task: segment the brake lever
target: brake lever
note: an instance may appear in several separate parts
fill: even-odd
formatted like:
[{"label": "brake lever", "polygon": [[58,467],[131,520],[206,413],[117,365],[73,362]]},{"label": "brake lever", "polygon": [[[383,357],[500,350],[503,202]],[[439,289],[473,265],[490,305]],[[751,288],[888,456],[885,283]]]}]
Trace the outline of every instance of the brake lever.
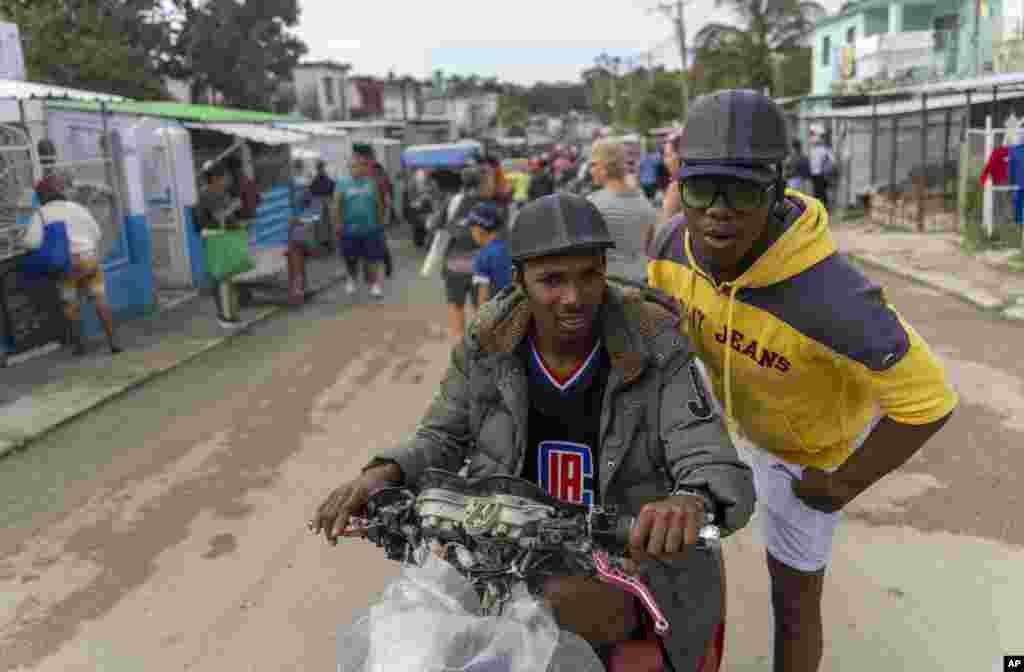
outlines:
[{"label": "brake lever", "polygon": [[381,523],[373,523],[369,518],[361,517],[351,516],[347,525],[340,536],[347,537],[365,536],[366,532],[374,528],[380,527]]},{"label": "brake lever", "polygon": [[596,549],[592,554],[598,578],[602,581],[615,586],[633,595],[640,600],[646,610],[653,620],[655,632],[660,636],[664,636],[670,629],[670,625],[660,608],[649,588],[640,579],[628,575],[614,562],[606,551]]}]

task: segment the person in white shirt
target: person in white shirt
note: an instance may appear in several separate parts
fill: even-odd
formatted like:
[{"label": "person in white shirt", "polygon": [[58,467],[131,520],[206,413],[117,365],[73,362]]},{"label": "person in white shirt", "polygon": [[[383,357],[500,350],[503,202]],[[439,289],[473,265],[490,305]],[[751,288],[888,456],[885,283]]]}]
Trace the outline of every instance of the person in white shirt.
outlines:
[{"label": "person in white shirt", "polygon": [[810,155],[810,169],[814,195],[827,209],[829,208],[828,195],[829,182],[836,159],[834,154],[826,142],[824,135],[816,132],[812,137],[812,147]]},{"label": "person in white shirt", "polygon": [[83,296],[93,299],[98,316],[106,334],[111,353],[116,354],[123,351],[116,342],[112,308],[107,300],[105,277],[101,266],[100,249],[102,230],[87,208],[66,199],[64,179],[58,175],[48,175],[38,182],[35,189],[42,207],[32,217],[25,239],[26,246],[31,249],[38,249],[43,245],[45,224],[60,222],[65,223],[72,260],[72,269],[60,278],[64,314],[69,324],[71,340],[76,355],[84,355],[85,349],[81,321],[81,301]]}]

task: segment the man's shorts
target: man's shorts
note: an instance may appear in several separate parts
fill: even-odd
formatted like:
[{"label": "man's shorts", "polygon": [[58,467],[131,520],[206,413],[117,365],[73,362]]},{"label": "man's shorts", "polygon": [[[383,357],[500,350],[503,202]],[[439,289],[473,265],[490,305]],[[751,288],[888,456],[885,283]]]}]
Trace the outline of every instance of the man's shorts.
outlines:
[{"label": "man's shorts", "polygon": [[[772,557],[786,565],[803,572],[816,572],[827,566],[831,558],[834,533],[841,520],[841,512],[825,513],[811,508],[795,496],[792,487],[794,481],[801,479],[805,468],[753,447],[744,456],[752,468],[758,500],[758,514],[766,546]],[[877,424],[877,420],[870,424],[855,442],[858,449]]]},{"label": "man's shorts", "polygon": [[363,259],[371,263],[382,263],[388,258],[388,249],[385,234],[382,232],[363,237],[341,237],[339,248],[342,256],[350,260]]},{"label": "man's shorts", "polygon": [[447,304],[465,306],[468,293],[474,307],[477,307],[479,302],[479,295],[473,283],[473,273],[459,273],[446,270],[443,275],[445,286]]},{"label": "man's shorts", "polygon": [[[780,562],[799,571],[810,573],[819,571],[828,565],[831,556],[834,533],[841,519],[841,512],[829,514],[810,508],[793,494],[793,482],[802,478],[804,467],[788,462],[745,441],[741,441],[738,446],[741,458],[751,466],[757,495],[757,514],[765,544],[770,555]],[[856,441],[856,447],[860,447],[877,423],[877,419],[867,427]],[[707,389],[712,388],[702,363],[698,362],[704,376]],[[725,416],[720,404],[715,399],[716,409]]]},{"label": "man's shorts", "polygon": [[61,298],[66,303],[75,303],[85,299],[91,299],[96,302],[106,299],[106,286],[104,273],[97,260],[80,260],[76,265],[74,273],[65,274],[61,280]]}]

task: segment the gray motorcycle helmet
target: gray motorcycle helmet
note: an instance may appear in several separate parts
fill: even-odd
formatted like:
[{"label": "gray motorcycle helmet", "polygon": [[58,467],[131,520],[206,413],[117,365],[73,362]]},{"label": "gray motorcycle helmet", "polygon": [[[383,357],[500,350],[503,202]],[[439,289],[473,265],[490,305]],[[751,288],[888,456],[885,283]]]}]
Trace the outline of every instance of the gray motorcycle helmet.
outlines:
[{"label": "gray motorcycle helmet", "polygon": [[506,241],[507,250],[513,262],[518,265],[528,260],[541,257],[595,251],[602,251],[615,246],[603,216],[593,203],[583,197],[562,193],[542,197],[524,206],[517,216],[515,227],[508,235]]}]

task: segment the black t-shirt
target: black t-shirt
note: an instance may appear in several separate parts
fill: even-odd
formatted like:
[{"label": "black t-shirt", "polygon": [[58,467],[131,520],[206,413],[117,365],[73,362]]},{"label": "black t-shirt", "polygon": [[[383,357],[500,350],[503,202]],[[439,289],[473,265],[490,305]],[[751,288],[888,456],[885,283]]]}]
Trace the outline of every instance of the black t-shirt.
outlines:
[{"label": "black t-shirt", "polygon": [[597,345],[591,355],[568,380],[558,381],[547,370],[528,341],[521,350],[528,371],[529,389],[529,411],[527,433],[527,449],[522,477],[535,482],[549,494],[569,503],[591,505],[597,503],[599,490],[600,424],[603,400],[610,366],[607,352],[601,343]]}]

